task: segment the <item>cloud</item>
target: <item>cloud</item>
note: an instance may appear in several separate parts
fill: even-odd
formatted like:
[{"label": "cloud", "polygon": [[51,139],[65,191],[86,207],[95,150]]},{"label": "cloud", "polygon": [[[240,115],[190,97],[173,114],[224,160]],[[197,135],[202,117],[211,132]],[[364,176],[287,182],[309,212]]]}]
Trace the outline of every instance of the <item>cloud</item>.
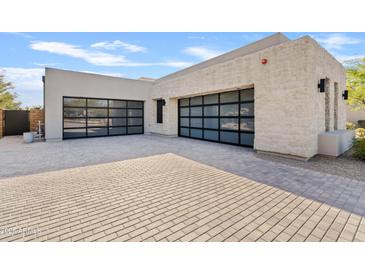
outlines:
[{"label": "cloud", "polygon": [[147,62],[135,62],[128,60],[123,56],[119,55],[115,55],[99,51],[84,49],[78,46],[60,42],[46,42],[38,41],[36,42],[32,42],[30,46],[33,50],[44,51],[55,54],[69,56],[75,58],[81,59],[91,64],[101,66],[126,67],[133,67],[156,66],[164,66],[176,68],[181,68],[193,65],[189,62],[179,61]]},{"label": "cloud", "polygon": [[335,55],[335,58],[339,61],[344,65],[347,66],[351,66],[351,65],[356,63],[362,59],[365,58],[365,55],[363,54],[361,55]]},{"label": "cloud", "polygon": [[127,75],[123,73],[109,72],[99,72],[84,70],[85,71],[81,71],[81,72],[93,74],[102,75],[110,76],[114,77],[118,77],[125,78],[126,76]]},{"label": "cloud", "polygon": [[16,92],[29,90],[38,91],[36,90],[42,91],[43,85],[42,81],[42,77],[44,74],[44,69],[38,68],[28,68],[8,67],[0,68],[0,72],[5,75],[8,81],[12,82],[14,84]]},{"label": "cloud", "polygon": [[198,36],[190,35],[192,36],[188,36],[187,38],[192,40],[196,40],[194,39],[199,40],[204,40],[207,38],[204,36]]},{"label": "cloud", "polygon": [[92,48],[110,50],[114,50],[120,48],[126,51],[135,53],[140,52],[145,52],[148,50],[147,49],[141,46],[128,43],[118,40],[114,40],[116,41],[108,41],[98,42],[91,45]]},{"label": "cloud", "polygon": [[58,65],[58,63],[42,63],[34,62],[36,63],[32,63],[35,65],[41,67],[54,67]]},{"label": "cloud", "polygon": [[219,51],[210,49],[206,47],[202,47],[195,46],[197,47],[189,47],[184,49],[183,52],[184,53],[198,58],[201,60],[205,60],[210,59],[221,54],[223,54]]},{"label": "cloud", "polygon": [[166,66],[176,68],[185,68],[193,65],[194,64],[190,62],[178,61],[165,61],[167,62],[156,63],[161,66]]},{"label": "cloud", "polygon": [[60,42],[53,42],[35,41],[30,44],[30,46],[33,50],[44,51],[51,53],[68,56],[76,58],[81,59],[89,63],[94,65],[107,66],[119,66],[123,65],[126,61],[125,57],[120,55],[114,55],[98,51],[92,51],[85,49],[83,49],[78,46],[64,43]]},{"label": "cloud", "polygon": [[27,33],[21,32],[8,32],[8,34],[12,35],[17,36],[28,39],[33,39],[33,36]]},{"label": "cloud", "polygon": [[362,42],[361,40],[348,36],[344,34],[339,34],[333,33],[335,34],[331,34],[324,36],[313,37],[322,45],[322,46],[328,50],[339,50],[344,48],[344,46],[358,44]]}]

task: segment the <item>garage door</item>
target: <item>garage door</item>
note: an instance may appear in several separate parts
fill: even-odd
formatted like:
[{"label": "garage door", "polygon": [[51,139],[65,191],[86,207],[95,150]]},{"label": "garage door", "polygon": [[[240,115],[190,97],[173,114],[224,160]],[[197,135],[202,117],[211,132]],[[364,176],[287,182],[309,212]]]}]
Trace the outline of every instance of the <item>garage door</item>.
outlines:
[{"label": "garage door", "polygon": [[94,137],[139,134],[144,134],[144,116],[143,101],[138,101],[114,99],[92,98],[68,97],[63,97],[63,139]]},{"label": "garage door", "polygon": [[179,101],[179,136],[237,145],[253,147],[254,143],[254,89],[246,89],[244,90],[233,91],[181,99]]}]

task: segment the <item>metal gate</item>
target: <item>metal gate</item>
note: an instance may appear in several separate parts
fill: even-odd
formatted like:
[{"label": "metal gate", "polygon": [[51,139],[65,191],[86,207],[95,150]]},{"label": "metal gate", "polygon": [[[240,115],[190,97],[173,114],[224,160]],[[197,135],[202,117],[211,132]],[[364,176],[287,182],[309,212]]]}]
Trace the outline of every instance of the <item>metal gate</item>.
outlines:
[{"label": "metal gate", "polygon": [[29,111],[21,110],[6,110],[4,111],[5,117],[5,128],[4,135],[6,136],[17,135],[21,135],[25,132],[29,132],[30,131],[29,122]]}]

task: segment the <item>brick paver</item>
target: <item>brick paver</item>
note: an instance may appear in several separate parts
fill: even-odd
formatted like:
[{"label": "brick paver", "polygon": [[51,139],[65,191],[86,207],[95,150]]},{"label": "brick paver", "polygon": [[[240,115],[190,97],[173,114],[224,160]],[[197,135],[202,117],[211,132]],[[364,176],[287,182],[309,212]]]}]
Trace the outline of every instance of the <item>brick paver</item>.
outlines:
[{"label": "brick paver", "polygon": [[283,189],[240,176],[169,153],[147,157],[41,173],[37,174],[0,179],[0,241],[220,241],[365,241],[365,221],[363,216]]}]

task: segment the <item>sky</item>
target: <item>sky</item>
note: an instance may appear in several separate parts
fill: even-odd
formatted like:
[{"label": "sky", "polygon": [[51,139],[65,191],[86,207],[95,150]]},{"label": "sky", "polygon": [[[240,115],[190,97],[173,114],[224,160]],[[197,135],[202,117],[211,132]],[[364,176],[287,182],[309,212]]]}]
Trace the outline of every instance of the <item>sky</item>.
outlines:
[{"label": "sky", "polygon": [[[46,67],[101,74],[136,79],[143,77],[158,78],[232,50],[243,46],[270,35],[274,33],[180,33],[58,33],[12,33],[0,33],[0,73],[5,75],[6,79],[14,84],[14,90],[18,95],[18,100],[22,102],[22,106],[34,106],[43,104],[42,76]],[[365,33],[282,33],[290,39],[296,39],[305,35],[310,35],[339,60],[344,63],[351,60],[365,57]]]}]

